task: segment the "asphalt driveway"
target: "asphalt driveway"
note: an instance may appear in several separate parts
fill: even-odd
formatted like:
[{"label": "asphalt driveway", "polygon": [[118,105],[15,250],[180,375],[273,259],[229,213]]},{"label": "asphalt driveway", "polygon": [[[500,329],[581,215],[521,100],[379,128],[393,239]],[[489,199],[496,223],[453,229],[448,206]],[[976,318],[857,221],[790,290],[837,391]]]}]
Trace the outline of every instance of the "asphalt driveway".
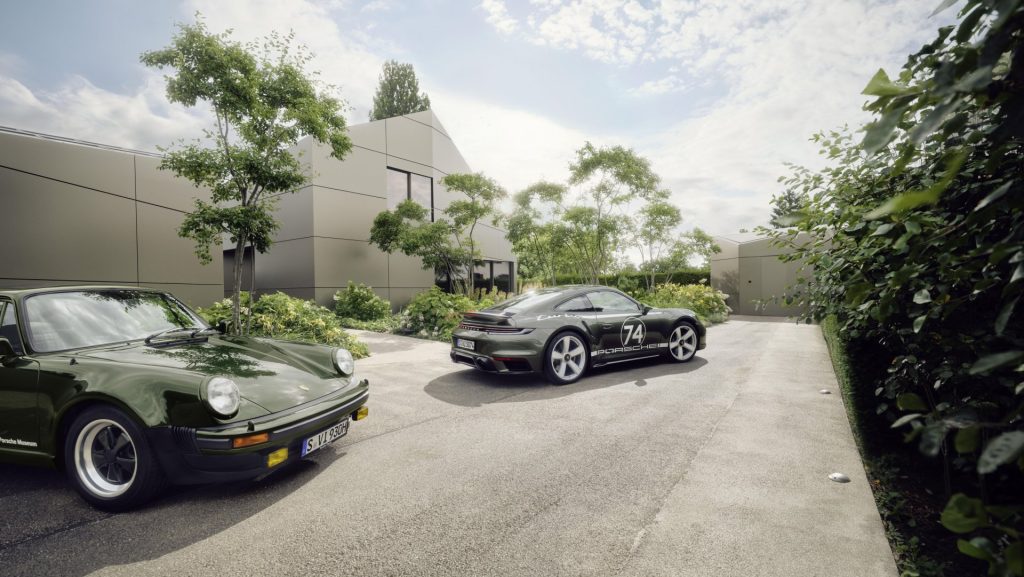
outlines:
[{"label": "asphalt driveway", "polygon": [[[598,370],[578,384],[555,388],[534,377],[499,378],[449,363],[447,345],[391,336],[366,334],[375,356],[358,362],[356,372],[371,379],[370,419],[352,425],[348,435],[310,460],[257,483],[174,489],[147,509],[115,516],[95,511],[82,503],[58,473],[0,464],[0,574],[5,576],[86,575],[361,575],[522,575],[895,576],[896,571],[849,428],[818,327],[753,319],[736,319],[709,329],[708,346],[693,362],[682,366],[648,361]],[[852,477],[849,484],[832,483],[827,476],[838,470]]]}]

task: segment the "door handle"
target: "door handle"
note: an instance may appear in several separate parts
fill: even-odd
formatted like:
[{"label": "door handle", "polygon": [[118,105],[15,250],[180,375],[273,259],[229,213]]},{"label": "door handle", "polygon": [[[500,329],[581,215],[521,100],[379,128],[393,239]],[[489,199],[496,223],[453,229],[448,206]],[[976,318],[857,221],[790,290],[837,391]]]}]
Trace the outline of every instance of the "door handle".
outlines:
[{"label": "door handle", "polygon": [[615,327],[614,326],[613,324],[603,324],[601,325],[602,329],[609,330]]}]

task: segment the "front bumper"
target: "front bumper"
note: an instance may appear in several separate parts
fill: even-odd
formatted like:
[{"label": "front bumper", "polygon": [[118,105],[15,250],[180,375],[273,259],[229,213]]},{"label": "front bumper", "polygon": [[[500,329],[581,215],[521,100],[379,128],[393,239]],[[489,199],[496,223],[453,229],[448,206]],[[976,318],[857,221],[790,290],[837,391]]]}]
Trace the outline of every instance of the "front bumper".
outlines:
[{"label": "front bumper", "polygon": [[[174,426],[153,427],[147,430],[148,438],[169,481],[175,484],[195,484],[225,482],[252,479],[268,475],[301,458],[301,446],[305,438],[336,425],[346,419],[353,419],[358,409],[367,403],[368,395],[368,383],[364,379],[354,391],[342,391],[291,409],[259,418],[218,427],[198,429]],[[261,444],[236,449],[232,447],[233,438],[267,432],[269,440]],[[268,467],[268,455],[287,448],[287,459]]]}]

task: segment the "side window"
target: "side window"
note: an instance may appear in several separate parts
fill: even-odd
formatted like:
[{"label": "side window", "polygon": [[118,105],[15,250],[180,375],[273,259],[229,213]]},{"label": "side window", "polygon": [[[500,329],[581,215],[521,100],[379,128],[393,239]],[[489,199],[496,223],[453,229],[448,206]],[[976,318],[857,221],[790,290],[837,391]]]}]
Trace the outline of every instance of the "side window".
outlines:
[{"label": "side window", "polygon": [[639,313],[640,309],[633,301],[622,295],[611,291],[600,291],[587,294],[594,307],[600,308],[604,312],[629,313]]},{"label": "side window", "polygon": [[0,337],[7,339],[18,354],[25,354],[18,329],[16,316],[13,304],[6,302],[0,301]]},{"label": "side window", "polygon": [[570,311],[589,311],[592,307],[591,303],[586,296],[581,295],[565,302],[555,308],[555,310],[572,312]]}]

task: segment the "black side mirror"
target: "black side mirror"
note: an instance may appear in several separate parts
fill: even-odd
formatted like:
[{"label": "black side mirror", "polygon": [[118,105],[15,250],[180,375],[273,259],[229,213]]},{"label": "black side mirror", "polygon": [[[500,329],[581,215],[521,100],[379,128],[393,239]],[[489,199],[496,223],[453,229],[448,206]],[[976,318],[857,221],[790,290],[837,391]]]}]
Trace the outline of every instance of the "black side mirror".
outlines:
[{"label": "black side mirror", "polygon": [[227,334],[228,328],[228,324],[226,320],[221,320],[216,324],[215,329],[222,334]]},{"label": "black side mirror", "polygon": [[647,315],[654,308],[648,305],[642,305],[642,313],[643,315]]},{"label": "black side mirror", "polygon": [[7,365],[19,356],[8,339],[0,337],[0,363]]}]

